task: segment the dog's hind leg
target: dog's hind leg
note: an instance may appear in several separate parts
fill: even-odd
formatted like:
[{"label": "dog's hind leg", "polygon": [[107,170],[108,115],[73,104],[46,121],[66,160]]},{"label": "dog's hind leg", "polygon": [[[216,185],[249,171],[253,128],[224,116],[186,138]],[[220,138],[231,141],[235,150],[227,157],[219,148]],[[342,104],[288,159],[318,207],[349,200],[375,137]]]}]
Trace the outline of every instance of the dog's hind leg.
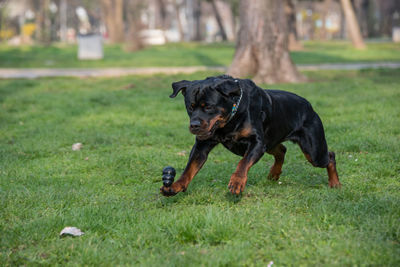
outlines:
[{"label": "dog's hind leg", "polygon": [[272,155],[273,155],[275,160],[274,163],[270,169],[270,171],[267,177],[268,179],[277,181],[280,177],[280,175],[282,172],[282,166],[284,162],[284,160],[285,154],[287,150],[285,146],[281,144],[280,144],[276,146],[276,147],[269,151],[266,152]]},{"label": "dog's hind leg", "polygon": [[336,187],[342,187],[339,181],[338,174],[336,168],[335,153],[327,151],[328,149],[322,124],[322,123],[317,115],[315,120],[307,126],[297,133],[298,140],[297,142],[300,146],[305,156],[310,163],[315,167],[326,168],[328,173],[329,181],[329,185],[331,188]]},{"label": "dog's hind leg", "polygon": [[339,188],[341,187],[341,183],[340,183],[336,167],[335,153],[333,152],[329,152],[328,154],[329,160],[329,164],[328,162],[327,166],[322,166],[316,165],[314,161],[312,159],[311,155],[303,151],[304,154],[308,161],[315,167],[326,167],[328,175],[328,177],[329,187],[334,188]]},{"label": "dog's hind leg", "polygon": [[327,167],[327,169],[329,180],[329,186],[332,188],[340,188],[341,186],[341,184],[339,180],[338,175],[336,168],[336,166],[335,153],[330,151],[329,154],[329,163]]}]

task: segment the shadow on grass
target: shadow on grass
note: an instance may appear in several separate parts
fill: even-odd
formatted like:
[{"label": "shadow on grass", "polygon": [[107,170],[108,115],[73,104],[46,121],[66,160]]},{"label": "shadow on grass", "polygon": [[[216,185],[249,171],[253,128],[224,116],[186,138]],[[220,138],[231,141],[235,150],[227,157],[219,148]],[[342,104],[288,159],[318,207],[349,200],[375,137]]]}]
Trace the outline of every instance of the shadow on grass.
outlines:
[{"label": "shadow on grass", "polygon": [[32,67],[46,67],[46,66],[50,67],[54,65],[58,62],[62,62],[67,65],[73,62],[77,64],[79,63],[76,56],[77,50],[76,46],[70,47],[62,47],[50,46],[46,47],[40,46],[27,46],[25,47],[7,47],[4,49],[0,49],[0,62],[2,67],[25,67],[23,68]]},{"label": "shadow on grass", "polygon": [[341,63],[346,62],[349,60],[344,57],[339,56],[335,55],[329,55],[325,53],[321,53],[312,51],[294,51],[290,52],[292,60],[296,63],[299,64],[316,64],[316,62],[325,63]]},{"label": "shadow on grass", "polygon": [[36,84],[34,81],[25,79],[10,79],[6,80],[0,80],[0,103],[4,101],[7,97],[24,92],[33,88]]},{"label": "shadow on grass", "polygon": [[229,192],[226,192],[225,196],[227,201],[228,201],[235,204],[240,202],[242,199],[244,193],[240,193],[239,195],[235,195]]},{"label": "shadow on grass", "polygon": [[197,52],[193,51],[192,54],[201,64],[201,65],[208,66],[224,66],[219,63],[220,62],[215,61],[212,57],[208,56],[204,53]]}]

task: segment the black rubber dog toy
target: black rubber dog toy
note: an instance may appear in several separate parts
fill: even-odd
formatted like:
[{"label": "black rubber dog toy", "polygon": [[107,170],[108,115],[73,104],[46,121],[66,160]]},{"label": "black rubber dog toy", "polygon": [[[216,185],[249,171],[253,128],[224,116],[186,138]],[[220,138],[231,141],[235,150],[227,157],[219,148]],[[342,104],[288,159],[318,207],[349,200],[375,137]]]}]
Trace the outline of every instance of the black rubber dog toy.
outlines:
[{"label": "black rubber dog toy", "polygon": [[174,181],[174,178],[176,174],[176,172],[174,168],[170,166],[168,166],[163,169],[163,173],[162,177],[163,185],[166,187],[170,187]]}]

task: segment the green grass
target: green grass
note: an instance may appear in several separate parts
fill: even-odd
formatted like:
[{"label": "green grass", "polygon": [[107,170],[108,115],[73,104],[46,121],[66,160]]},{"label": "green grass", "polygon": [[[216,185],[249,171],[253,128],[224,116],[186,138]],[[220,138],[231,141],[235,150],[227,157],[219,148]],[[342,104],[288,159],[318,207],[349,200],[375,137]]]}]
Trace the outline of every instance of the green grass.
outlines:
[{"label": "green grass", "polygon": [[[189,187],[188,191],[171,198],[162,197],[158,192],[161,182],[161,169],[168,164],[175,167],[180,174],[188,158],[177,153],[190,150],[194,138],[187,130],[188,121],[181,96],[169,100],[171,82],[182,79],[200,79],[211,73],[169,76],[134,76],[115,79],[76,79],[0,80],[0,263],[5,266],[26,265],[64,265],[217,266],[265,265],[272,260],[276,266],[399,266],[400,260],[400,85],[400,70],[367,70],[356,72],[309,72],[312,83],[272,86],[277,88],[289,90],[308,98],[323,120],[329,146],[337,155],[337,166],[343,186],[341,190],[328,189],[326,170],[311,167],[296,145],[287,143],[288,151],[280,184],[265,179],[273,158],[267,155],[251,169],[247,186],[241,198],[231,197],[226,186],[240,158],[219,146],[211,154],[208,161]],[[59,239],[58,234],[66,226],[75,226],[86,232],[83,237]],[[82,151],[71,151],[71,144],[82,141]]]},{"label": "green grass", "polygon": [[331,42],[305,42],[303,51],[299,51],[291,52],[291,55],[294,62],[298,64],[307,64],[330,63],[341,63],[364,62],[374,62],[378,61],[389,62],[400,61],[400,43],[384,42],[381,43],[377,42],[366,43],[368,49],[364,50],[360,50],[354,49],[350,43],[341,41],[333,41]]},{"label": "green grass", "polygon": [[231,61],[234,50],[234,44],[210,44],[206,45],[197,43],[181,43],[177,44],[169,44],[161,46],[151,46],[139,51],[130,53],[124,51],[123,47],[118,45],[107,45],[104,49],[104,59],[92,61],[91,60],[81,61],[77,60],[77,47],[72,45],[68,46],[52,46],[48,47],[32,46],[18,47],[0,46],[0,67],[16,67],[21,68],[44,67],[58,67],[62,68],[71,67],[89,67],[93,68],[106,67],[148,67],[161,66],[165,67],[178,66],[196,66],[200,65],[211,66],[226,65]]},{"label": "green grass", "polygon": [[[77,58],[77,47],[72,45],[68,46],[59,46],[55,45],[47,47],[33,46],[14,47],[3,45],[0,46],[0,67],[33,68],[37,67],[48,68],[56,67],[60,68],[81,67],[99,68],[100,67],[144,67],[159,66],[163,67],[178,66],[196,66],[200,65],[213,66],[230,65],[234,52],[234,44],[225,43],[221,44],[177,43],[179,44],[169,44],[161,46],[152,46],[140,51],[132,53],[125,52],[122,47],[117,45],[111,46],[105,46],[105,57],[103,60],[89,61],[79,61]],[[392,43],[368,43],[368,49],[362,51],[356,50],[347,42],[331,41],[333,42],[305,42],[303,51],[297,51],[291,53],[294,62],[298,64],[339,63],[386,61],[400,61],[400,44]]]}]

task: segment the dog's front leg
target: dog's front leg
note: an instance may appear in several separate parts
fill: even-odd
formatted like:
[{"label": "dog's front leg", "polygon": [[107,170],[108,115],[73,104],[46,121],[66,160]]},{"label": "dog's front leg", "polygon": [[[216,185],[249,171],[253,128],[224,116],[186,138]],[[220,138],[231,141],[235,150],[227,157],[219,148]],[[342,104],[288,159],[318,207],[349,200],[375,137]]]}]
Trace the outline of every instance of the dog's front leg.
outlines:
[{"label": "dog's front leg", "polygon": [[162,186],[160,189],[161,194],[165,196],[172,196],[182,191],[186,191],[188,185],[204,164],[206,161],[209,153],[218,143],[214,141],[205,140],[203,141],[197,140],[193,147],[191,151],[187,165],[184,171],[178,180],[169,187]]},{"label": "dog's front leg", "polygon": [[256,139],[255,141],[250,144],[248,149],[244,156],[240,161],[236,169],[235,173],[232,174],[228,187],[231,193],[237,195],[241,193],[244,189],[247,181],[249,169],[263,156],[264,152],[264,146],[261,140]]}]

